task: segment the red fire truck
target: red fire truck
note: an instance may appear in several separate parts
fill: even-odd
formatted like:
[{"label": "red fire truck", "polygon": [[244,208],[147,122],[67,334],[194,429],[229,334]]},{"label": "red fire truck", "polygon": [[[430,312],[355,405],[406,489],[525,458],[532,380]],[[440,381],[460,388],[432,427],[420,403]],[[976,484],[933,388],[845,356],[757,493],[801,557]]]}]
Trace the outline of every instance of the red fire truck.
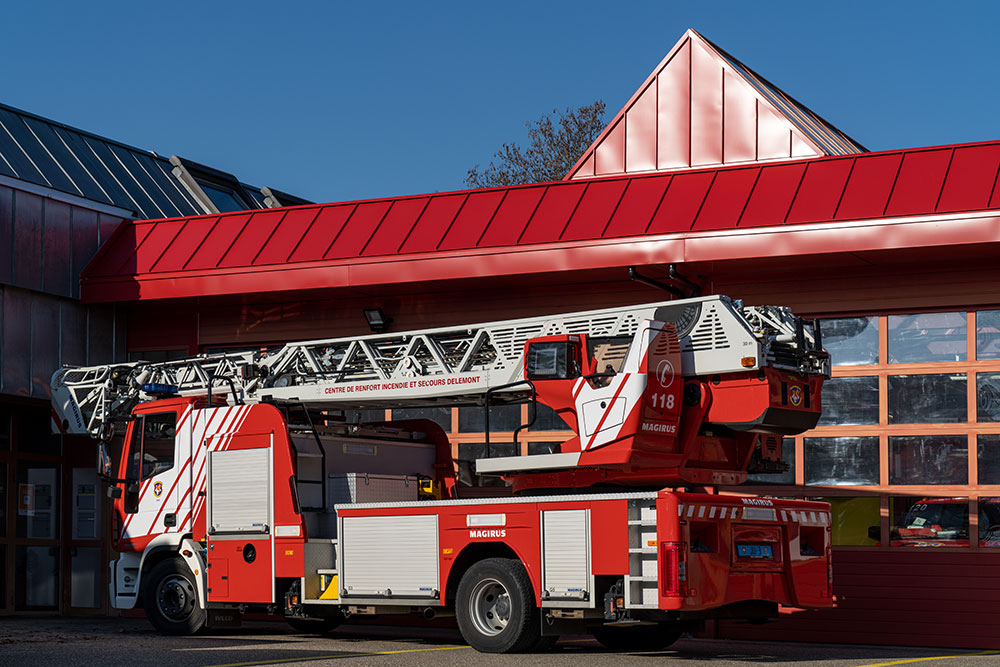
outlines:
[{"label": "red fire truck", "polygon": [[[111,563],[110,596],[116,609],[143,607],[155,628],[174,635],[235,623],[248,611],[281,614],[299,630],[324,631],[351,617],[376,614],[455,615],[464,638],[480,652],[542,650],[563,633],[591,633],[609,648],[661,648],[709,618],[768,619],[783,606],[806,609],[832,606],[829,506],[821,503],[714,494],[707,487],[740,484],[749,472],[781,471],[781,438],[815,426],[830,362],[813,327],[782,307],[749,307],[721,295],[634,306],[459,327],[295,343],[273,350],[200,356],[178,361],[61,369],[52,377],[54,420],[63,433],[90,433],[106,441],[124,431],[123,450],[115,475],[103,443],[101,467],[114,500],[117,559]],[[355,410],[476,405],[484,411],[486,440],[475,460],[457,460],[444,431],[431,420],[361,420]],[[499,442],[488,426],[492,407],[527,403],[531,422],[541,403],[555,411],[575,434],[551,453],[519,456],[525,424]]]}]

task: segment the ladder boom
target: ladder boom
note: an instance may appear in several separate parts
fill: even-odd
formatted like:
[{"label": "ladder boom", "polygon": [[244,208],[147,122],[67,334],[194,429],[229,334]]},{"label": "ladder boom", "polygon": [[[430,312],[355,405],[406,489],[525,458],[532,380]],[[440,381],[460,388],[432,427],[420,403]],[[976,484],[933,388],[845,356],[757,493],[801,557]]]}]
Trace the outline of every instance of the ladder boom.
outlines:
[{"label": "ladder boom", "polygon": [[[185,396],[226,393],[228,402],[294,401],[328,409],[481,405],[486,391],[523,380],[523,352],[526,341],[541,336],[585,334],[590,338],[634,337],[646,319],[673,323],[680,339],[683,376],[748,371],[746,358],[754,358],[755,367],[769,365],[805,373],[829,373],[828,358],[812,344],[812,336],[786,308],[770,306],[747,307],[724,296],[714,296],[461,326],[290,343],[272,350],[200,355],[179,361],[137,362],[58,370],[52,378],[53,404],[62,432],[98,435],[105,423],[126,417],[133,406],[153,395],[144,386],[158,384],[176,387],[176,393]],[[498,392],[497,402],[517,402],[527,399],[527,389],[515,387]]]}]

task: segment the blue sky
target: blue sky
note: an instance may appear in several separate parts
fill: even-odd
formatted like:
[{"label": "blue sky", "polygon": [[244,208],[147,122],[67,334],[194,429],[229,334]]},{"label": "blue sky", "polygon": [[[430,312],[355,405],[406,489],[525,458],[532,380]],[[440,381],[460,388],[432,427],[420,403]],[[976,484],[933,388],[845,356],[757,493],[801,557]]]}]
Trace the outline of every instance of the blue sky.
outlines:
[{"label": "blue sky", "polygon": [[524,123],[556,107],[578,106],[602,98],[614,114],[689,26],[698,31],[872,150],[997,139],[999,122],[996,66],[1000,44],[995,35],[1000,3],[867,2],[593,2],[589,0],[486,3],[454,2],[187,2],[96,2],[86,3],[12,3],[5,6],[0,35],[0,57],[5,64],[0,102],[165,155],[175,154],[234,173],[249,184],[267,185],[320,202],[460,189],[468,167],[487,162],[504,141],[524,139]]}]

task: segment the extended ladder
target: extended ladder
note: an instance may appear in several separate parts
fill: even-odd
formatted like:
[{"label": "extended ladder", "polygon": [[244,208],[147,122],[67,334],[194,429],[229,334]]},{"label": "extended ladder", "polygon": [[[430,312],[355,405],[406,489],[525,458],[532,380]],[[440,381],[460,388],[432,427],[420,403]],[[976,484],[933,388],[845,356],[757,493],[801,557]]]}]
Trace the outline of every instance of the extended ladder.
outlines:
[{"label": "extended ladder", "polygon": [[[290,343],[274,350],[200,355],[179,361],[139,362],[59,369],[52,377],[53,407],[61,432],[98,435],[103,425],[127,415],[134,405],[155,395],[159,384],[182,396],[224,394],[229,402],[299,402],[330,409],[449,405],[481,405],[486,390],[515,383],[523,379],[523,348],[528,339],[548,335],[585,334],[593,338],[632,338],[646,319],[673,323],[680,338],[684,375],[747,371],[746,358],[754,357],[758,366],[770,364],[801,371],[822,372],[827,360],[815,353],[820,347],[787,308],[767,306],[744,308],[741,303],[719,295],[698,298],[472,325]],[[528,390],[511,388],[500,401],[514,402],[526,399]]]}]

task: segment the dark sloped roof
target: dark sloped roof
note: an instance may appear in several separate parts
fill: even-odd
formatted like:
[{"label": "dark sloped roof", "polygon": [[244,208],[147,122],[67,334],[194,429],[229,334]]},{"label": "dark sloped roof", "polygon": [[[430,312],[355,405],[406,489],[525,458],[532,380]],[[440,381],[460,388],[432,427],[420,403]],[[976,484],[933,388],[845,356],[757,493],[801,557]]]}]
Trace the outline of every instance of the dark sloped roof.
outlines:
[{"label": "dark sloped roof", "polygon": [[[0,103],[0,174],[90,200],[133,211],[139,218],[162,218],[203,214],[207,212],[173,174],[173,167],[168,158],[89,133]],[[251,199],[247,204],[257,208],[266,208],[264,197],[258,188],[241,184]]]},{"label": "dark sloped roof", "polygon": [[[855,227],[848,233],[842,227],[811,236],[798,250],[788,235],[777,245],[756,232],[757,228],[818,228],[816,224],[942,214],[1000,208],[1000,142],[993,142],[649,175],[597,179],[278,209],[234,214],[123,223],[83,273],[83,297],[90,301],[130,300],[318,288],[554,271],[676,261],[699,261],[740,257],[752,252],[834,252],[855,250],[865,235]],[[946,242],[959,242],[962,232],[953,224],[956,236]],[[733,236],[740,229],[755,236]]]}]

